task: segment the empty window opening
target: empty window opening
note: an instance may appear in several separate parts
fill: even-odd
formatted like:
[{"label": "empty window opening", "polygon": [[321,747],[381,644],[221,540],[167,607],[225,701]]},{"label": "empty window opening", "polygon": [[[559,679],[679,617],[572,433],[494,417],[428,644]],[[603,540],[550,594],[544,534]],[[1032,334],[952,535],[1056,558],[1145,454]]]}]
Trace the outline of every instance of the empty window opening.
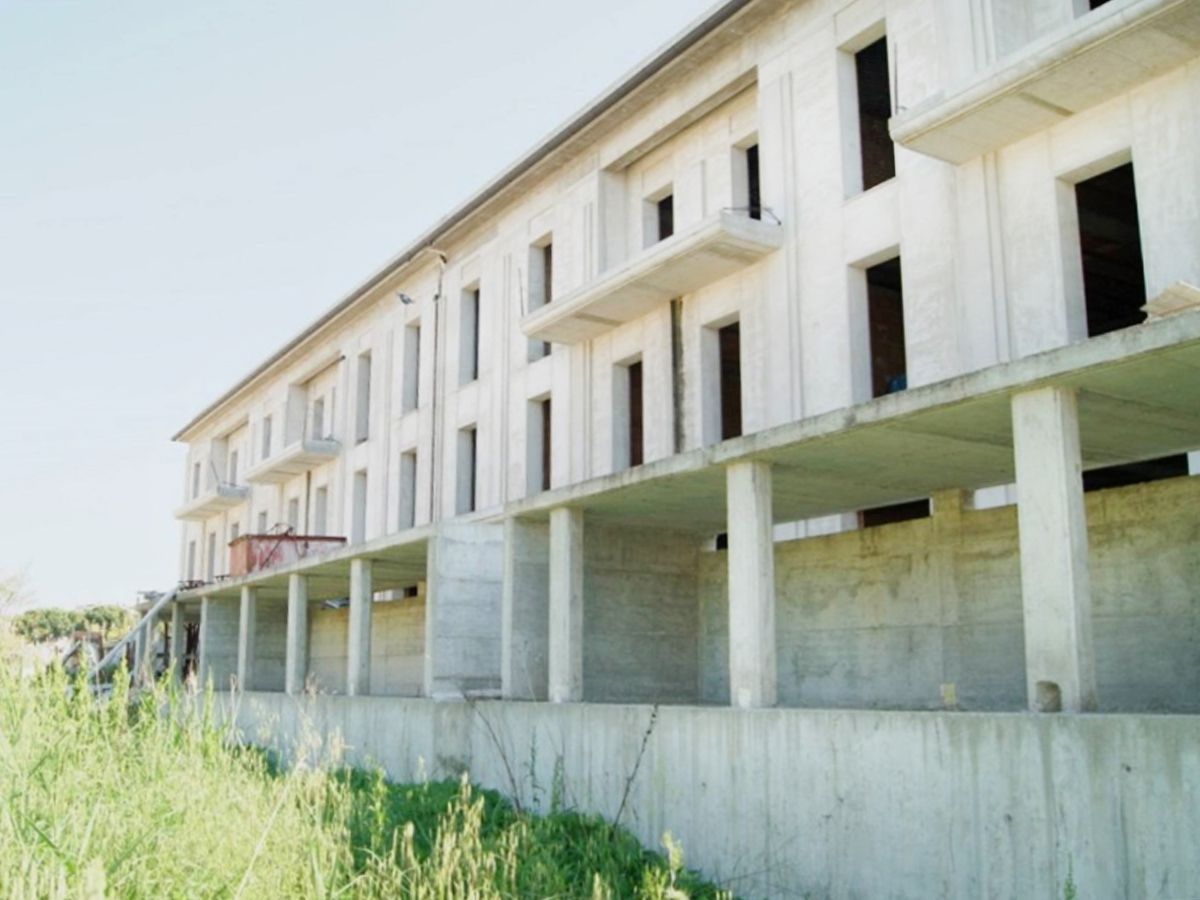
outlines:
[{"label": "empty window opening", "polygon": [[317,398],[313,404],[311,414],[311,424],[310,435],[313,440],[322,440],[325,436],[325,402],[324,398]]},{"label": "empty window opening", "polygon": [[456,514],[472,513],[476,508],[477,470],[477,428],[467,427],[459,430],[457,444]]},{"label": "empty window opening", "polygon": [[193,499],[198,497],[200,492],[201,476],[201,463],[196,461],[193,465],[191,487],[191,496]]},{"label": "empty window opening", "polygon": [[859,124],[859,139],[863,190],[869,189],[896,176],[894,148],[888,128],[888,120],[891,115],[891,104],[887,40],[885,35],[855,54],[855,67]]},{"label": "empty window opening", "polygon": [[877,397],[907,389],[907,380],[901,263],[898,257],[872,267],[866,270],[868,326],[870,348],[872,396]]},{"label": "empty window opening", "polygon": [[[549,235],[530,247],[529,262],[529,313],[553,301],[553,279],[554,257],[552,240]],[[549,354],[552,350],[552,346],[548,341],[530,340],[529,346],[528,360],[532,362]]]},{"label": "empty window opening", "polygon": [[543,491],[550,489],[552,480],[552,410],[551,401],[548,397],[540,403],[541,446],[541,481],[540,486]]},{"label": "empty window opening", "polygon": [[925,518],[931,516],[931,505],[928,498],[914,501],[874,508],[860,511],[859,516],[860,527],[865,528],[874,527]]},{"label": "empty window opening", "polygon": [[674,235],[674,210],[673,195],[669,194],[656,202],[657,222],[657,240],[662,241]]},{"label": "empty window opening", "polygon": [[187,554],[186,577],[188,581],[194,581],[196,573],[196,555],[197,549],[196,540],[189,541]]},{"label": "empty window opening", "polygon": [[404,336],[403,377],[402,394],[402,412],[409,412],[418,408],[419,402],[420,356],[420,344],[421,328],[419,324],[406,325]]},{"label": "empty window opening", "polygon": [[719,329],[717,333],[719,362],[720,396],[720,434],[722,440],[740,436],[742,431],[741,364],[740,341],[740,322],[735,322]]},{"label": "empty window opening", "polygon": [[257,532],[260,534],[265,534],[268,530],[268,511],[259,511],[257,519]]},{"label": "empty window opening", "polygon": [[267,416],[263,419],[262,426],[261,457],[264,461],[269,458],[271,454],[272,440],[272,416]]},{"label": "empty window opening", "polygon": [[1088,10],[1094,10],[1104,5],[1111,0],[1088,0]]},{"label": "empty window opening", "polygon": [[399,465],[398,529],[403,530],[415,526],[417,457],[416,450],[401,452]]},{"label": "empty window opening", "polygon": [[353,508],[351,538],[351,543],[362,543],[366,538],[366,523],[368,488],[368,476],[366,470],[360,470],[354,474],[353,487]]},{"label": "empty window opening", "polygon": [[371,353],[362,353],[358,358],[356,390],[356,397],[355,440],[360,443],[368,439],[370,432],[371,376]]},{"label": "empty window opening", "polygon": [[402,589],[402,595],[404,599],[411,599],[419,596],[419,585],[411,585]]},{"label": "empty window opening", "polygon": [[1171,456],[1091,470],[1083,473],[1084,490],[1089,492],[1179,477],[1189,476],[1188,454],[1178,454]]},{"label": "empty window opening", "polygon": [[328,489],[325,485],[317,488],[314,495],[314,506],[312,514],[311,531],[315,536],[325,536],[328,531]]},{"label": "empty window opening", "polygon": [[552,406],[549,398],[531,400],[527,404],[526,456],[526,494],[532,495],[550,488],[552,479]]},{"label": "empty window opening", "polygon": [[292,532],[297,532],[299,529],[299,498],[292,498],[288,500],[287,511],[287,525]]},{"label": "empty window opening", "polygon": [[206,549],[206,580],[210,582],[215,581],[216,567],[216,540],[217,536],[215,532],[211,532],[207,534]]},{"label": "empty window opening", "polygon": [[760,181],[759,148],[756,144],[745,149],[748,210],[748,214],[751,219],[762,220],[761,186]]},{"label": "empty window opening", "polygon": [[480,348],[479,335],[480,291],[477,287],[463,291],[460,308],[460,384],[464,385],[477,380],[479,373],[479,352]]},{"label": "empty window opening", "polygon": [[228,469],[228,482],[233,485],[238,484],[239,466],[239,455],[238,451],[233,451],[229,454]]},{"label": "empty window opening", "polygon": [[630,466],[638,466],[644,463],[644,436],[643,413],[644,406],[643,391],[643,366],[640,360],[627,367],[628,391],[628,458]]}]

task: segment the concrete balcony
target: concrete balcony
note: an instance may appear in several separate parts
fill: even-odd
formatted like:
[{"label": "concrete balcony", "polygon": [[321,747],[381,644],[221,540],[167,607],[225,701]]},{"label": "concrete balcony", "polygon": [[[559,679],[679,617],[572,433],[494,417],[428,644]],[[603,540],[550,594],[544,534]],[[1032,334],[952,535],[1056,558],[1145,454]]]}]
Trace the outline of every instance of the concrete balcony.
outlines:
[{"label": "concrete balcony", "polygon": [[249,497],[250,490],[248,487],[226,483],[220,483],[202,491],[199,495],[187,501],[175,510],[175,517],[179,519],[196,519],[201,520],[239,505]]},{"label": "concrete balcony", "polygon": [[271,456],[248,469],[245,476],[247,481],[256,484],[282,483],[314,467],[336,458],[340,450],[340,442],[326,439],[302,439],[294,442]]},{"label": "concrete balcony", "polygon": [[908,148],[952,163],[962,163],[1040,131],[1200,56],[1200,4],[1192,0],[1115,0],[1036,40],[1015,55],[1003,59],[948,96],[939,95],[890,119],[892,140]]},{"label": "concrete balcony", "polygon": [[752,219],[743,213],[722,211],[646,249],[627,262],[590,283],[534,311],[522,320],[522,331],[530,338],[569,344],[593,338],[614,327],[640,317],[661,304],[704,287],[753,264],[782,244],[782,227],[776,223]]}]

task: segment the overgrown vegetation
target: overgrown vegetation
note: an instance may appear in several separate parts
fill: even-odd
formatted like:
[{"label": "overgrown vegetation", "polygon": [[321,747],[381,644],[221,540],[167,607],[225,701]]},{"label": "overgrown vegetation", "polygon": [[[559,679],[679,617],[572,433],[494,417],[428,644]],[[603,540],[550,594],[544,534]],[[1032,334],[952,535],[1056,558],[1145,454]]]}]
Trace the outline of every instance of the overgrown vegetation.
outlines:
[{"label": "overgrown vegetation", "polygon": [[112,696],[102,703],[56,669],[35,683],[0,670],[0,892],[10,898],[332,897],[491,898],[512,897],[675,898],[720,896],[683,868],[681,854],[667,838],[668,856],[645,852],[633,837],[599,819],[563,812],[540,818],[518,812],[498,795],[462,782],[396,786],[376,774],[342,771],[331,765],[279,767],[263,754],[238,744],[213,723],[210,700],[186,704],[174,693],[148,692],[131,702],[118,676]]},{"label": "overgrown vegetation", "polygon": [[96,634],[107,640],[127,632],[134,623],[134,611],[124,607],[108,605],[100,605],[77,609],[41,608],[28,610],[13,617],[12,628],[14,632],[32,643],[41,643],[85,632]]}]

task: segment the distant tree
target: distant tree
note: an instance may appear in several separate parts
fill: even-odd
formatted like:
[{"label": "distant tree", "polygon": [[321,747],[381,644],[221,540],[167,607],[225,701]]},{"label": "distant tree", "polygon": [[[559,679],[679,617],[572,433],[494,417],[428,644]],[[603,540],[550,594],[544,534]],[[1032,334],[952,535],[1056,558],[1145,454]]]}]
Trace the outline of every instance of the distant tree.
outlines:
[{"label": "distant tree", "polygon": [[13,619],[13,631],[32,643],[43,643],[71,635],[82,625],[82,616],[76,611],[54,608],[42,608],[24,611]]},{"label": "distant tree", "polygon": [[112,605],[99,605],[85,608],[82,612],[83,625],[87,630],[97,632],[106,639],[123,634],[129,630],[134,624],[134,612],[128,608]]}]

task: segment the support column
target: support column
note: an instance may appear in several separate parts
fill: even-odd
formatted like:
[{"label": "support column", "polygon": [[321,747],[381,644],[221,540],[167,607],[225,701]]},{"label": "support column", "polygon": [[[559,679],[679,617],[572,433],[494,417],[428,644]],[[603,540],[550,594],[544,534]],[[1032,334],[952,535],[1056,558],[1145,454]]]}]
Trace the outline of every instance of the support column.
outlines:
[{"label": "support column", "polygon": [[372,586],[372,562],[368,559],[353,559],[350,565],[350,585],[346,689],[348,696],[369,695],[371,624],[373,591]]},{"label": "support column", "polygon": [[1028,702],[1032,710],[1077,712],[1096,708],[1087,528],[1082,483],[1077,401],[1073,388],[1045,387],[1013,396],[1012,405],[1014,447],[1017,487],[1020,562],[1024,617],[1025,658]]},{"label": "support column", "polygon": [[550,701],[558,703],[583,701],[582,643],[583,631],[583,545],[584,523],[582,510],[563,507],[551,510],[549,520],[549,605],[548,692]]},{"label": "support column", "polygon": [[777,701],[775,601],[772,478],[770,464],[751,461],[731,464],[727,469],[727,515],[729,586],[729,639],[730,695],[733,705],[743,708],[770,707]]},{"label": "support column", "polygon": [[170,638],[168,662],[172,679],[182,679],[184,657],[186,650],[186,627],[183,604],[179,602],[173,602],[171,606]]},{"label": "support column", "polygon": [[154,619],[146,619],[139,626],[136,634],[135,643],[134,677],[135,683],[146,683],[151,680],[153,668],[152,663],[154,652],[153,636],[155,623]]},{"label": "support column", "polygon": [[255,660],[255,643],[257,627],[257,589],[249,586],[242,586],[241,593],[238,638],[237,673],[237,686],[240,691],[253,690],[253,683]]},{"label": "support column", "polygon": [[197,665],[196,669],[197,681],[201,688],[205,687],[210,676],[211,639],[209,632],[212,622],[212,599],[202,596],[201,600],[197,655]]},{"label": "support column", "polygon": [[289,576],[288,589],[287,624],[287,635],[285,657],[285,691],[289,694],[299,694],[304,691],[308,664],[308,576],[293,573]]}]

